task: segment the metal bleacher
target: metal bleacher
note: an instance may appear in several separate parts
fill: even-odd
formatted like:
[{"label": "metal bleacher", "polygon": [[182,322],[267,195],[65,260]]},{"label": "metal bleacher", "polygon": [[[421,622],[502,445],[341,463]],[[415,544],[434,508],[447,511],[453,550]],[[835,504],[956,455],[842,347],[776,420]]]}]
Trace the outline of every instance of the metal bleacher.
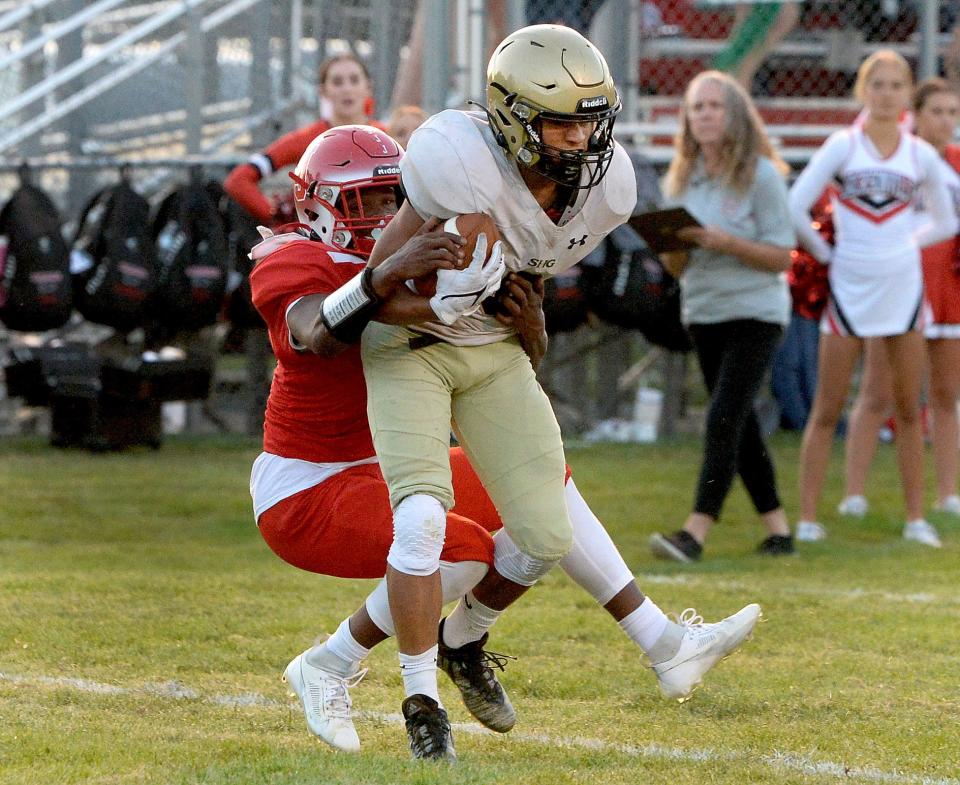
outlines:
[{"label": "metal bleacher", "polygon": [[[950,33],[936,28],[937,3],[926,0],[916,4],[895,3],[886,7],[876,2],[876,13],[853,18],[848,10],[868,3],[819,1],[804,3],[804,14],[794,30],[769,53],[750,90],[771,137],[785,161],[796,167],[803,165],[828,135],[852,122],[859,109],[850,94],[857,66],[865,57],[881,48],[894,49],[915,65],[918,75],[928,75],[931,60],[935,66],[950,44]],[[714,59],[727,45],[733,16],[729,4],[675,0],[652,0],[646,4],[657,8],[657,23],[644,28],[637,48],[638,93],[636,117],[622,118],[617,127],[618,137],[643,152],[654,164],[665,165],[670,160],[682,92],[695,74],[711,66]]]}]

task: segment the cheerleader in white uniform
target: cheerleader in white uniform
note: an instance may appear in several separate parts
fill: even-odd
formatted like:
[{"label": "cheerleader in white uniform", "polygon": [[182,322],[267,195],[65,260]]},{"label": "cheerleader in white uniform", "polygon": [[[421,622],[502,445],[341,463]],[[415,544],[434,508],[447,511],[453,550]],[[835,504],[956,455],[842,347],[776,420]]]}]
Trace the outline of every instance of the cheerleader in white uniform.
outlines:
[{"label": "cheerleader in white uniform", "polygon": [[[790,192],[791,212],[800,241],[819,261],[830,266],[831,299],[822,319],[818,385],[813,411],[804,434],[800,471],[801,517],[796,533],[797,540],[819,540],[826,535],[815,514],[827,467],[831,440],[847,397],[850,380],[865,338],[881,337],[894,374],[894,395],[898,424],[898,455],[907,511],[904,537],[934,545],[935,533],[923,517],[923,447],[919,402],[924,352],[922,329],[926,319],[920,249],[956,234],[957,220],[935,151],[929,144],[903,131],[897,122],[910,103],[913,78],[906,60],[892,50],[880,50],[866,59],[859,69],[854,93],[868,112],[864,123],[833,134],[811,160]],[[812,227],[809,212],[825,187],[835,181],[840,191],[834,201],[835,245],[831,248]],[[914,214],[915,202],[921,190],[932,221],[917,230]]]},{"label": "cheerleader in white uniform", "polygon": [[[928,400],[932,419],[931,432],[937,492],[935,510],[960,516],[960,496],[958,492],[958,433],[957,400],[960,395],[960,237],[954,237],[923,249],[924,293],[930,309],[930,319],[925,329],[929,364]],[[865,494],[869,469],[876,450],[878,432],[893,408],[892,375],[881,338],[867,341],[863,380],[849,423],[846,450],[847,489],[838,510],[843,514],[861,518],[867,511],[868,505]],[[956,210],[960,216],[960,145],[952,144],[960,116],[960,93],[943,78],[930,78],[918,84],[913,104],[917,136],[930,143],[939,152],[939,162]],[[924,205],[918,205],[917,224],[923,226],[929,219]]]}]

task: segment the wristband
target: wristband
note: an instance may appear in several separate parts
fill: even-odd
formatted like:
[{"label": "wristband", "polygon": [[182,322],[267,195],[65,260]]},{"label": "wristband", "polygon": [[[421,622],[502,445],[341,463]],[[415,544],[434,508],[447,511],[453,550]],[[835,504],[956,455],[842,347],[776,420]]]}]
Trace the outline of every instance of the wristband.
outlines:
[{"label": "wristband", "polygon": [[373,316],[380,301],[375,292],[372,282],[373,268],[366,267],[361,274],[356,276],[326,297],[321,306],[321,314],[322,320],[329,333],[341,343],[354,343],[358,341],[364,329]]}]

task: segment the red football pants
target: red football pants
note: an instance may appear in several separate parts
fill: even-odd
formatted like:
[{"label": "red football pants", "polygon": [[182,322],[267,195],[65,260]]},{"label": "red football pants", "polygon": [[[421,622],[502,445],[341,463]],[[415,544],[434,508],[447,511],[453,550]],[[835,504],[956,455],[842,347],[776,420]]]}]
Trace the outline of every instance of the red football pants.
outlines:
[{"label": "red football pants", "polygon": [[[303,570],[342,578],[380,578],[385,575],[387,555],[393,540],[393,518],[387,487],[377,464],[368,464],[350,468],[319,484],[281,501],[260,515],[259,528],[264,540],[281,559]],[[445,542],[440,559],[447,562],[476,561],[493,564],[493,541],[490,533],[502,527],[499,515],[461,449],[455,448],[449,451],[456,505],[448,514]]]}]

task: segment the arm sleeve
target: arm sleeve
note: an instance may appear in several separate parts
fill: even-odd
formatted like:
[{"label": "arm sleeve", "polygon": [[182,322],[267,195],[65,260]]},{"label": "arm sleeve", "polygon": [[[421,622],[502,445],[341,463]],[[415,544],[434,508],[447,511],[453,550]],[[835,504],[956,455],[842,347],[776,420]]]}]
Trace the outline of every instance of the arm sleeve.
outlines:
[{"label": "arm sleeve", "polygon": [[914,232],[914,238],[919,248],[924,248],[950,238],[958,233],[958,221],[947,183],[942,173],[936,151],[916,140],[918,158],[923,176],[923,182],[929,219]]},{"label": "arm sleeve", "polygon": [[432,216],[447,219],[456,215],[483,211],[476,196],[477,190],[471,176],[471,167],[467,167],[447,136],[432,128],[422,127],[413,133],[407,150],[400,163],[403,190],[415,211],[425,220]]},{"label": "arm sleeve", "polygon": [[264,224],[269,224],[273,215],[273,208],[270,202],[261,192],[258,185],[261,178],[261,171],[255,164],[248,162],[236,166],[229,174],[224,182],[224,190],[254,218]]},{"label": "arm sleeve", "polygon": [[757,242],[785,248],[793,248],[797,241],[792,222],[786,185],[779,173],[768,159],[763,158],[759,161],[754,191],[754,205],[753,209],[758,235],[753,239]]},{"label": "arm sleeve", "polygon": [[833,180],[851,150],[852,138],[848,131],[841,131],[832,135],[814,155],[789,192],[789,208],[793,225],[800,243],[821,263],[829,263],[832,253],[831,246],[812,228],[810,211],[825,189]]},{"label": "arm sleeve", "polygon": [[255,219],[268,225],[273,220],[274,208],[271,202],[258,188],[261,180],[279,170],[297,163],[312,140],[329,127],[326,122],[320,121],[309,126],[295,130],[277,139],[262,151],[252,155],[249,161],[234,168],[224,182],[224,190]]}]

